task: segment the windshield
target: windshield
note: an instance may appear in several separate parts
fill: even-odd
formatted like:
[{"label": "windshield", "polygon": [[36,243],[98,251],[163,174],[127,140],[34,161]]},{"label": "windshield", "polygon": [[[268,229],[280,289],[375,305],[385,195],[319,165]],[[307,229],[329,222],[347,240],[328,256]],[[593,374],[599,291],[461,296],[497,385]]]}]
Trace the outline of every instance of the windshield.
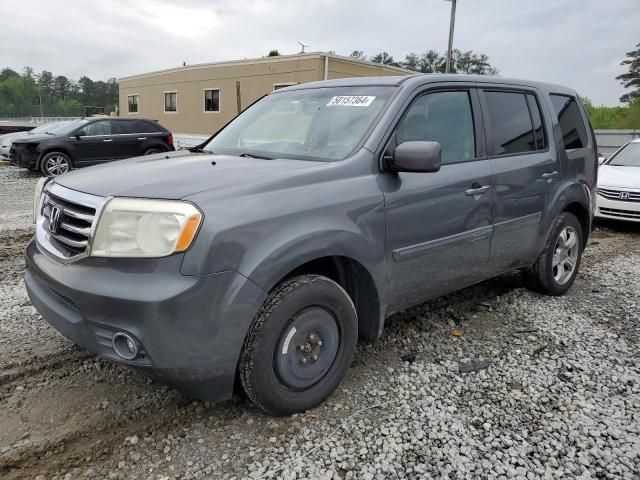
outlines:
[{"label": "windshield", "polygon": [[63,125],[67,123],[66,121],[64,122],[52,122],[41,125],[35,128],[28,132],[29,134],[40,133],[50,133],[61,127]]},{"label": "windshield", "polygon": [[291,158],[324,161],[333,161],[345,159],[362,140],[394,91],[393,87],[369,87],[331,87],[278,92],[267,96],[246,110],[220,132],[204,147],[205,151],[220,154],[255,156],[263,158]]},{"label": "windshield", "polygon": [[55,135],[66,135],[73,132],[73,131],[89,122],[85,119],[77,119],[64,124],[64,125],[60,126],[55,129]]},{"label": "windshield", "polygon": [[608,163],[608,165],[617,166],[640,167],[640,145],[639,141],[634,143],[630,143],[616,154],[616,155],[612,157]]}]

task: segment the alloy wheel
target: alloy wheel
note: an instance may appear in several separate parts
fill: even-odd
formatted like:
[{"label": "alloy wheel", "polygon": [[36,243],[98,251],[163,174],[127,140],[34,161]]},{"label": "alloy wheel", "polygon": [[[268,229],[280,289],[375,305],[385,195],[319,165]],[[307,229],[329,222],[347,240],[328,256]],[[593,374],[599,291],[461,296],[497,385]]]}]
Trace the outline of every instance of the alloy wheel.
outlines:
[{"label": "alloy wheel", "polygon": [[571,226],[566,226],[559,234],[554,250],[552,261],[552,269],[554,278],[557,283],[562,285],[569,281],[573,274],[577,264],[579,249],[577,231]]},{"label": "alloy wheel", "polygon": [[69,171],[70,167],[68,159],[60,155],[55,155],[48,158],[45,163],[45,169],[48,175],[55,176],[63,174]]}]

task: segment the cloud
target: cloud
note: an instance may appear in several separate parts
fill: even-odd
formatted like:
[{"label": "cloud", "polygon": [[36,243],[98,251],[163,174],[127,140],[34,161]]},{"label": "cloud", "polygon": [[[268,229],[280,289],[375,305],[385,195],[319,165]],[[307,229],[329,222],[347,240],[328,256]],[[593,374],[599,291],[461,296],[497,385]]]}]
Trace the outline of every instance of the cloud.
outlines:
[{"label": "cloud", "polygon": [[[299,40],[311,44],[310,50],[332,50],[345,55],[356,49],[372,54],[385,50],[401,60],[406,53],[435,49],[442,52],[446,50],[450,4],[442,0],[350,1],[326,0],[187,0],[183,1],[153,0],[94,2],[68,0],[64,2],[0,0],[3,36],[0,46],[0,65],[19,69],[28,65],[39,71],[44,69],[76,79],[85,74],[95,79],[117,77],[181,65],[262,56],[275,47],[282,53],[296,53]],[[458,0],[454,46],[461,49],[485,53],[504,76],[543,80],[572,86],[598,104],[615,104],[624,90],[614,77],[624,71],[619,62],[640,40],[637,33],[640,11],[633,1],[541,0],[534,2],[515,2],[508,0]]]}]

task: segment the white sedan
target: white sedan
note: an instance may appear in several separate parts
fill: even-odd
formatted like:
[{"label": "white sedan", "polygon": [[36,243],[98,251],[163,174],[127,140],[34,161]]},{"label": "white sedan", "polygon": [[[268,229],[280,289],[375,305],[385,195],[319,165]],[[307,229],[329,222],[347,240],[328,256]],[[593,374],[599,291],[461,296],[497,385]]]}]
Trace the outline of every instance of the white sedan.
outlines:
[{"label": "white sedan", "polygon": [[640,222],[640,139],[636,139],[623,146],[599,168],[598,179],[598,191],[596,217],[629,221]]}]

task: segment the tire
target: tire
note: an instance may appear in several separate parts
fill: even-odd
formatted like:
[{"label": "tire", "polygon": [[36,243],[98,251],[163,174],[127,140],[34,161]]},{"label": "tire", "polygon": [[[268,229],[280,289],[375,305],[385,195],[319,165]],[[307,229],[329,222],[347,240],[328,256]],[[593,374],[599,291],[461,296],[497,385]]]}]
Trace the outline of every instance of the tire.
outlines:
[{"label": "tire", "polygon": [[555,220],[545,247],[542,253],[534,265],[529,269],[524,271],[526,284],[529,289],[548,295],[557,296],[565,294],[571,287],[577,275],[581,261],[583,246],[583,233],[581,225],[576,216],[568,212],[563,212]]},{"label": "tire", "polygon": [[304,275],[282,282],[271,292],[251,325],[242,350],[239,366],[239,373],[243,389],[252,402],[268,413],[278,416],[283,416],[305,411],[320,404],[333,393],[350,367],[357,342],[357,314],[352,300],[342,287],[328,278],[317,275]]},{"label": "tire", "polygon": [[49,177],[53,176],[57,176],[70,171],[73,169],[73,163],[70,157],[66,153],[60,152],[50,152],[45,154],[41,160],[39,168],[41,173],[45,176]]},{"label": "tire", "polygon": [[147,150],[146,150],[144,154],[145,156],[155,154],[164,152],[163,151],[163,150],[159,148],[151,148]]}]

